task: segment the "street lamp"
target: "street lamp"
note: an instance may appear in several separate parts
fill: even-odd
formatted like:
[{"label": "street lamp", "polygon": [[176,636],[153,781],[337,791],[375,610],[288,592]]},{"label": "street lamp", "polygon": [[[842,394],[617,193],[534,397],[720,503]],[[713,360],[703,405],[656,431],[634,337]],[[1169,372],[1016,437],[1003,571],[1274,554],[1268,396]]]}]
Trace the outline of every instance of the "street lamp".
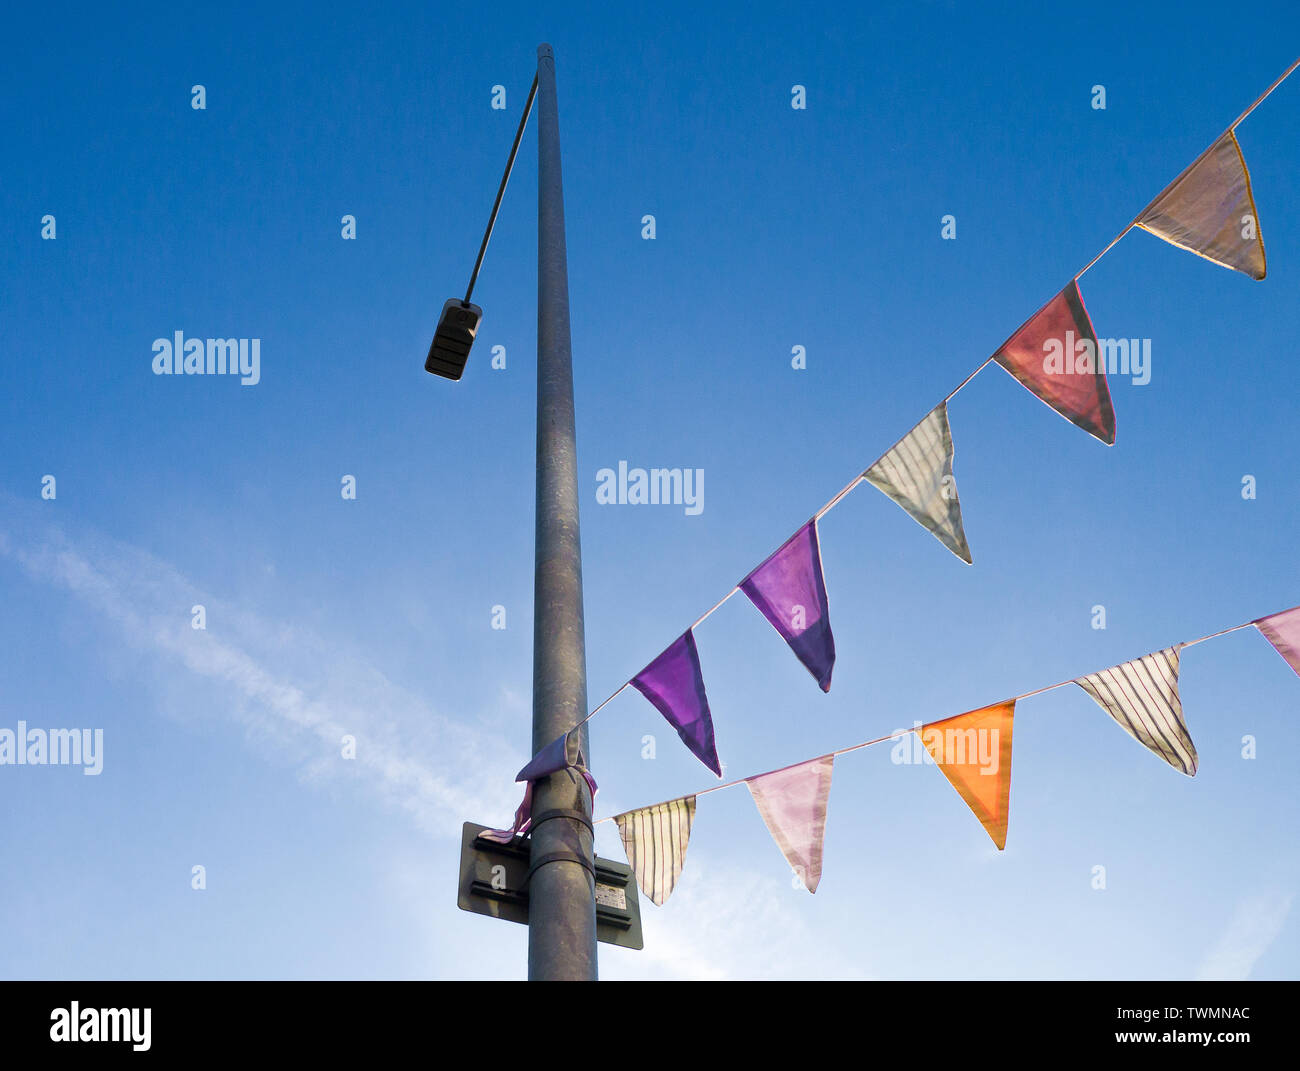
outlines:
[{"label": "street lamp", "polygon": [[516,134],[464,298],[448,300],[444,305],[425,363],[425,371],[455,381],[461,378],[482,317],[482,309],[471,303],[470,299],[496,219],[537,90],[538,83],[535,75]]},{"label": "street lamp", "polygon": [[[586,672],[574,406],[566,244],[554,58],[550,45],[539,45],[537,69],[464,300],[447,301],[426,360],[426,371],[451,379],[460,379],[482,316],[469,301],[535,96],[538,104],[538,289],[533,708],[530,754],[535,754],[567,732],[588,760]],[[593,800],[586,779],[566,770],[539,779],[533,786],[527,891],[529,936],[528,973],[529,980],[596,980],[597,966]]]}]

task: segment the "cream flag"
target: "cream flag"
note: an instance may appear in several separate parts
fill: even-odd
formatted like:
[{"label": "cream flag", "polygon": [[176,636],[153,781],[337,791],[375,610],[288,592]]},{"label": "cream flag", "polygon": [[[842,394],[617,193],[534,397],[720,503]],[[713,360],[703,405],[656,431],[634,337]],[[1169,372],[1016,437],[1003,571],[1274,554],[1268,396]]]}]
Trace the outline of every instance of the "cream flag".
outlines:
[{"label": "cream flag", "polygon": [[1128,733],[1176,769],[1190,776],[1197,772],[1198,758],[1183,717],[1178,688],[1179,648],[1173,647],[1076,680],[1079,685]]},{"label": "cream flag", "polygon": [[954,450],[945,402],[939,405],[864,474],[864,478],[885,493],[932,533],[957,556],[968,563],[973,561],[965,536],[953,470]]},{"label": "cream flag", "polygon": [[1138,218],[1137,225],[1163,239],[1223,266],[1262,280],[1266,272],[1265,255],[1247,169],[1234,132],[1229,130],[1177,178]]},{"label": "cream flag", "polygon": [[615,816],[615,820],[631,867],[641,891],[660,907],[672,892],[682,871],[696,806],[696,797],[690,796]]}]

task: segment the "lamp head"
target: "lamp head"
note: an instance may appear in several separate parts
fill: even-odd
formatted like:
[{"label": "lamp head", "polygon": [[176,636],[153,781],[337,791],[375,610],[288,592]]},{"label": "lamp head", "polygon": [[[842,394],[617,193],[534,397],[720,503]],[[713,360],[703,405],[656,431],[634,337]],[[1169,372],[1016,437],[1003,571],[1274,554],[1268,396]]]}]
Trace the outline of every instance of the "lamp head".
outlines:
[{"label": "lamp head", "polygon": [[461,379],[482,315],[482,309],[476,305],[454,298],[445,302],[425,363],[425,371],[455,381]]}]

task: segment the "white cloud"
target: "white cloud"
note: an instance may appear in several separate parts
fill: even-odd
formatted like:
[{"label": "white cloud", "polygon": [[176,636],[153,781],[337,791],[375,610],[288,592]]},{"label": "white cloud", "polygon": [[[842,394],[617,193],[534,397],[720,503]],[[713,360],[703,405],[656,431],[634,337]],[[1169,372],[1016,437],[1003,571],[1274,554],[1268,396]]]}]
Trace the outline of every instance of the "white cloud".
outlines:
[{"label": "white cloud", "polygon": [[[194,677],[211,682],[213,695],[229,695],[237,701],[199,704],[238,717],[255,747],[269,741],[309,779],[346,778],[410,814],[420,828],[438,836],[458,838],[466,815],[509,817],[519,798],[512,776],[526,758],[499,735],[440,716],[428,703],[395,685],[346,644],[332,643],[300,627],[238,609],[202,590],[170,564],[133,546],[85,536],[74,543],[53,526],[25,522],[23,538],[0,529],[0,557],[17,562],[31,577],[66,591],[111,623],[116,640],[149,656],[159,689],[194,698]],[[601,946],[603,978],[731,979],[861,977],[863,973],[809,934],[798,892],[781,878],[713,860],[697,850],[679,887],[664,909],[643,903],[646,949],[632,954]],[[462,937],[483,941],[482,931],[464,931],[428,914],[424,895],[433,878],[427,861],[395,861],[398,875],[416,869],[398,885],[422,890],[410,924],[423,935],[435,974],[463,974]],[[355,764],[339,759],[340,739],[347,732],[359,739]],[[190,626],[190,606],[207,606],[208,630],[199,632]],[[622,857],[612,826],[602,826],[605,854]],[[503,933],[494,939],[504,953],[515,949],[519,936]],[[611,793],[601,793],[601,811],[611,813]],[[516,705],[527,697],[504,693]]]},{"label": "white cloud", "polygon": [[860,965],[846,962],[821,936],[810,932],[803,913],[806,907],[799,898],[811,901],[810,893],[792,888],[790,881],[697,854],[689,859],[680,883],[664,906],[658,909],[643,898],[641,903],[645,950],[617,958],[604,956],[602,978],[659,976],[683,980],[864,979],[869,975]]},{"label": "white cloud", "polygon": [[1225,931],[1201,963],[1196,975],[1197,980],[1244,980],[1249,977],[1255,965],[1279,935],[1288,915],[1295,894],[1268,890],[1240,900]]},{"label": "white cloud", "polygon": [[[52,526],[25,524],[26,538],[0,531],[0,555],[18,562],[31,577],[65,590],[110,621],[119,640],[133,648],[164,656],[155,672],[159,688],[194,695],[193,676],[210,681],[227,702],[202,704],[236,715],[255,741],[270,741],[310,779],[337,775],[361,783],[383,800],[408,812],[422,829],[437,835],[459,837],[461,823],[468,815],[507,819],[518,802],[512,775],[527,758],[497,735],[448,720],[422,699],[398,687],[349,648],[290,625],[269,622],[201,591],[172,565],[131,545],[88,537],[74,543]],[[192,629],[189,609],[199,603],[208,608],[208,630]],[[347,733],[357,739],[356,761],[341,759],[342,738]]]}]

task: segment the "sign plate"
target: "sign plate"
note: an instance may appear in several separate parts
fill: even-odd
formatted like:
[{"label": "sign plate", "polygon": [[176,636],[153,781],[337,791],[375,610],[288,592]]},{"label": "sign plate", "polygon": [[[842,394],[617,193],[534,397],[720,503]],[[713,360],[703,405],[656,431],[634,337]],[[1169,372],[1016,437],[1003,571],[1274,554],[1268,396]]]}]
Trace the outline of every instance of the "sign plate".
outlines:
[{"label": "sign plate", "polygon": [[[528,902],[526,884],[529,866],[530,842],[527,837],[517,837],[507,846],[479,838],[479,834],[490,827],[467,822],[463,826],[457,906],[464,910],[522,924],[528,923]],[[638,891],[629,865],[595,857],[597,938],[601,942],[639,950],[643,947]]]}]

